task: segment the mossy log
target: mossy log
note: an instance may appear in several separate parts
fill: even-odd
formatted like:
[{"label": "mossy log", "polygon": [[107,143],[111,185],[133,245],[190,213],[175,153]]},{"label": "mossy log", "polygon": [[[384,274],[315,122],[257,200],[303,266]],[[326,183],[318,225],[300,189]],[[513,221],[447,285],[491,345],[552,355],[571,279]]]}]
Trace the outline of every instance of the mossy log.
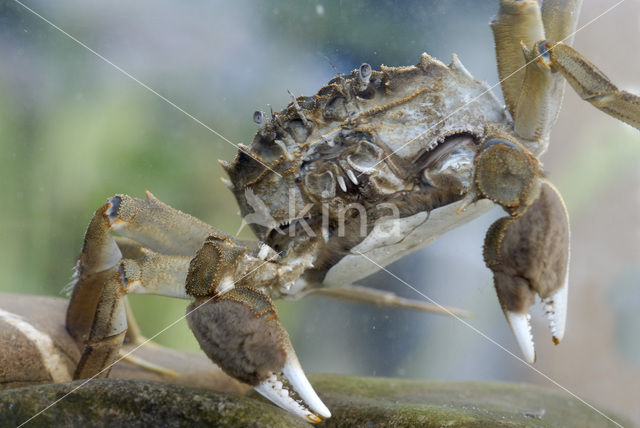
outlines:
[{"label": "mossy log", "polygon": [[[385,378],[366,378],[331,375],[314,375],[311,380],[319,394],[332,411],[334,416],[320,425],[327,427],[381,427],[385,426],[404,427],[416,426],[436,427],[614,427],[613,423],[580,402],[565,394],[532,385],[503,383],[410,381]],[[82,381],[56,384],[46,384],[0,391],[0,426],[18,426],[55,401],[61,400],[28,422],[28,426],[116,426],[131,427],[154,426],[235,426],[288,427],[309,426],[305,422],[279,409],[255,394],[247,395],[145,380],[119,379],[96,379],[80,387]],[[617,420],[626,427],[626,421]]]},{"label": "mossy log", "polygon": [[[120,361],[111,369],[110,378],[53,383],[50,372],[44,369],[42,352],[14,321],[16,317],[52,340],[51,354],[60,354],[60,367],[71,374],[79,356],[79,349],[64,327],[64,315],[66,303],[63,299],[0,293],[0,310],[4,311],[4,320],[0,325],[0,427],[16,427],[29,420],[28,426],[120,426],[127,427],[156,426],[253,426],[264,427],[309,426],[306,422],[280,409],[253,392],[246,395],[249,387],[230,378],[202,354],[178,351],[147,343],[135,350],[134,356],[167,370],[148,370],[133,361]],[[573,397],[561,392],[531,385],[502,383],[413,381],[385,378],[367,378],[331,375],[313,375],[309,380],[334,415],[321,426],[358,427],[362,426],[489,427],[611,427],[616,425]],[[124,348],[131,350],[139,346],[132,342]],[[615,419],[623,426],[632,426],[625,421]]]}]

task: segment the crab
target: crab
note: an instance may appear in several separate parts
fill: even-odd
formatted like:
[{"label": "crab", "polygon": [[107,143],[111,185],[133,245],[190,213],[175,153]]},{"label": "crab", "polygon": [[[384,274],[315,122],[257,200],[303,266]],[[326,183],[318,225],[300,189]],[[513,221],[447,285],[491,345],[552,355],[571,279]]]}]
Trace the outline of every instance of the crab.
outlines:
[{"label": "crab", "polygon": [[228,374],[245,383],[282,408],[314,423],[332,416],[307,379],[271,299],[294,298],[316,291],[364,301],[410,306],[414,304],[352,284],[498,205],[507,213],[489,228],[484,243],[484,259],[493,276],[498,299],[526,362],[533,363],[536,359],[528,312],[537,295],[543,301],[554,343],[559,343],[565,332],[568,290],[569,230],[568,214],[558,190],[546,179],[540,157],[548,147],[550,130],[560,108],[565,79],[582,98],[608,114],[640,130],[640,97],[618,89],[604,74],[570,46],[580,8],[579,0],[501,1],[497,17],[491,25],[495,39],[498,70],[506,106],[502,105],[485,84],[475,80],[454,54],[449,66],[423,53],[416,66],[373,68],[366,63],[347,75],[338,75],[312,96],[295,97],[282,112],[253,114],[258,130],[250,146],[240,145],[234,162],[221,162],[244,219],[259,240],[242,241],[167,205],[148,192],[145,200],[116,194],[95,212],[85,235],[66,318],[67,329],[83,351],[74,374],[75,379],[107,376],[127,333],[126,294],[155,294],[192,300],[187,310],[188,323],[205,354]]}]

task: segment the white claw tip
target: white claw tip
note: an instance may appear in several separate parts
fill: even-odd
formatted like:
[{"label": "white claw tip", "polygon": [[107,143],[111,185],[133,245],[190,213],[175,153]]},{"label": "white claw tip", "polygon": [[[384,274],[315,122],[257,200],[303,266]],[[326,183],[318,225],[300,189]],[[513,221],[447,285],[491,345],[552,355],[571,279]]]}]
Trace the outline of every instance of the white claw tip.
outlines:
[{"label": "white claw tip", "polygon": [[277,378],[275,373],[268,378],[253,388],[259,393],[281,408],[306,420],[311,422],[318,423],[322,421],[320,417],[312,412],[302,404],[295,400],[290,396],[289,392]]},{"label": "white claw tip", "polygon": [[516,312],[505,311],[508,322],[514,334],[525,360],[530,364],[534,363],[536,359],[533,337],[531,332],[530,315],[528,314],[514,313]]},{"label": "white claw tip", "polygon": [[305,375],[297,359],[289,358],[283,369],[283,374],[287,379],[295,391],[299,394],[301,399],[316,413],[325,419],[331,417],[331,413],[318,396]]},{"label": "white claw tip", "polygon": [[550,296],[544,299],[544,308],[545,314],[549,322],[549,327],[551,331],[553,343],[557,345],[563,338],[565,330],[567,312],[568,292],[568,283],[566,280],[562,287]]},{"label": "white claw tip", "polygon": [[275,404],[287,411],[305,419],[310,422],[318,423],[325,419],[330,418],[331,414],[329,410],[320,399],[306,377],[296,357],[289,355],[282,371],[282,375],[289,383],[292,389],[299,398],[292,397],[290,393],[279,379],[275,372],[272,375],[254,388],[257,392],[264,396]]}]

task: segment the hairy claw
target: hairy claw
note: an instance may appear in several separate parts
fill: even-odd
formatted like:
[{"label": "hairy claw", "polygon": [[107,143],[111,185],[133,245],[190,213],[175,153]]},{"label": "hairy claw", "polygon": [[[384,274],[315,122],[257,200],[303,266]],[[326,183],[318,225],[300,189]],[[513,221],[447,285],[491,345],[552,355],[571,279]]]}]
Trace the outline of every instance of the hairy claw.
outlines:
[{"label": "hairy claw", "polygon": [[[189,306],[187,318],[189,325],[204,352],[228,374],[252,386],[261,394],[282,408],[313,422],[321,422],[321,417],[328,418],[331,414],[312,388],[301,367],[286,331],[280,323],[274,306],[268,297],[255,289],[240,286],[214,298],[200,299]],[[291,390],[286,389],[285,382],[291,386]]]},{"label": "hairy claw", "polygon": [[485,242],[484,256],[487,266],[494,272],[494,283],[501,306],[527,361],[531,363],[536,360],[528,312],[535,299],[535,294],[539,295],[545,305],[549,320],[554,343],[560,342],[564,334],[567,304],[569,244],[568,218],[565,206],[556,189],[548,181],[541,181],[538,197],[519,214],[514,217],[504,217],[495,222],[488,231]]}]

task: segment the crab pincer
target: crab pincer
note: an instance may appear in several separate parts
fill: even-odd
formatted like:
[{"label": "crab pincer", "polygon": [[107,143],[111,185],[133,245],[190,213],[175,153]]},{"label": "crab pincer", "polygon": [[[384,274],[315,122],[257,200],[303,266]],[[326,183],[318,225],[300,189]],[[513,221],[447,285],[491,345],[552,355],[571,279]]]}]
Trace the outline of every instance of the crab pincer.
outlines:
[{"label": "crab pincer", "polygon": [[526,360],[530,363],[535,362],[535,350],[531,332],[529,308],[534,304],[536,293],[544,303],[554,344],[558,344],[564,335],[567,305],[569,245],[569,233],[568,214],[561,196],[552,184],[543,177],[538,161],[522,146],[515,142],[502,139],[493,139],[486,142],[476,157],[476,182],[481,195],[501,205],[511,215],[499,219],[488,229],[484,246],[484,260],[494,275],[494,283],[500,304]]},{"label": "crab pincer", "polygon": [[[292,345],[287,332],[280,322],[274,305],[268,296],[256,288],[248,286],[238,286],[211,296],[201,295],[187,308],[187,320],[190,327],[205,354],[231,376],[252,386],[259,393],[283,409],[314,423],[318,423],[332,415],[315,392],[303,371]],[[200,250],[192,262],[186,285],[196,296],[199,284],[209,284],[211,270],[217,270],[210,262],[208,252]]]}]

